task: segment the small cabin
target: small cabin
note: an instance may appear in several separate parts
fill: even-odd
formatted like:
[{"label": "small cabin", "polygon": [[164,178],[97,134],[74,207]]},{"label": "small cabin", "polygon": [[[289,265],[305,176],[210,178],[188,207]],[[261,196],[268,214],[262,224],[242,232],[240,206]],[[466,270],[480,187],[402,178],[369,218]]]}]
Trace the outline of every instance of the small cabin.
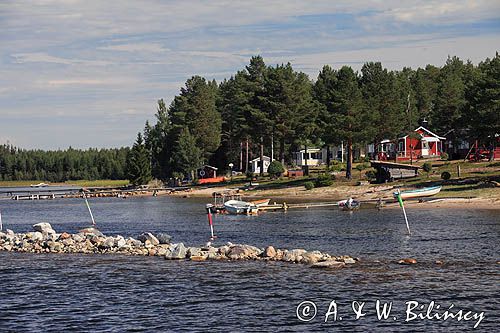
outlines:
[{"label": "small cabin", "polygon": [[305,160],[307,159],[307,166],[315,166],[320,165],[324,163],[323,158],[324,153],[322,148],[307,148],[307,154],[305,148],[297,152],[293,152],[292,155],[293,163],[298,166],[305,166],[306,164]]},{"label": "small cabin", "polygon": [[[255,174],[260,174],[261,166],[261,162],[260,157],[259,157],[250,161],[250,172],[254,173]],[[270,157],[266,156],[264,156],[263,159],[264,164],[263,167],[263,172],[266,173],[268,172],[268,168],[271,162],[271,161]]]},{"label": "small cabin", "polygon": [[397,142],[397,160],[399,161],[422,158],[440,157],[443,150],[443,144],[446,139],[434,133],[422,126],[420,126],[414,131],[416,134],[413,138],[408,135],[399,138]]},{"label": "small cabin", "polygon": [[197,175],[199,179],[212,178],[216,178],[217,176],[217,172],[218,168],[209,165],[205,165],[197,169]]}]

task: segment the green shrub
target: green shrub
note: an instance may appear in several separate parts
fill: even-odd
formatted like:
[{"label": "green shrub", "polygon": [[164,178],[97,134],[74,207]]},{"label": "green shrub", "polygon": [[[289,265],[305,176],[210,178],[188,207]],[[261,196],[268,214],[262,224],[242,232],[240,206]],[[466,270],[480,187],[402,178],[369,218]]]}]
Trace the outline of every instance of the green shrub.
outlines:
[{"label": "green shrub", "polygon": [[315,186],[313,182],[309,181],[308,181],[304,183],[304,186],[306,190],[312,190]]},{"label": "green shrub", "polygon": [[446,171],[445,171],[441,173],[441,178],[444,180],[448,180],[452,177],[451,176],[450,172]]},{"label": "green shrub", "polygon": [[333,183],[333,179],[332,175],[328,174],[321,174],[316,178],[315,185],[316,187],[320,187],[331,186]]},{"label": "green shrub", "polygon": [[344,171],[346,168],[346,164],[344,163],[342,163],[336,160],[333,160],[331,163],[329,170],[329,171],[336,172]]},{"label": "green shrub", "polygon": [[446,152],[442,152],[440,156],[441,160],[448,160],[449,156]]},{"label": "green shrub", "polygon": [[432,164],[429,162],[425,162],[422,167],[423,169],[427,174],[428,177],[430,171],[432,171]]},{"label": "green shrub", "polygon": [[283,166],[279,161],[275,160],[273,160],[270,164],[268,168],[268,173],[273,177],[277,178],[281,176],[284,172],[285,170]]}]

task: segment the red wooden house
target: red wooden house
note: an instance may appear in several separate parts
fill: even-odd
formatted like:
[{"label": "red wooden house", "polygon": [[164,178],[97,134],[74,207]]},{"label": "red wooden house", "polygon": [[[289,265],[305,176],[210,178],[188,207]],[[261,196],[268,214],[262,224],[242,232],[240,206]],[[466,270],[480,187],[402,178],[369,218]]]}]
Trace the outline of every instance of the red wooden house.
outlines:
[{"label": "red wooden house", "polygon": [[396,157],[398,161],[410,160],[412,156],[414,158],[412,159],[437,157],[441,156],[443,149],[443,145],[445,138],[434,133],[422,126],[420,126],[415,131],[416,134],[413,138],[408,135],[399,138],[397,142],[397,155]]}]

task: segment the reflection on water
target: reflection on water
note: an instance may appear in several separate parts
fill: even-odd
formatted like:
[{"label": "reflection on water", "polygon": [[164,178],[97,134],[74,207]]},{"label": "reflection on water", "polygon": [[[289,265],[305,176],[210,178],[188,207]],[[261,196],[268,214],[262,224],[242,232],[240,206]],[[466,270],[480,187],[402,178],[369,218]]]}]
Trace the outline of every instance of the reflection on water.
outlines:
[{"label": "reflection on water", "polygon": [[[473,322],[415,320],[404,323],[405,301],[438,302],[447,308],[452,303],[458,308],[485,312],[485,318],[478,328],[491,331],[499,320],[500,300],[498,265],[500,236],[499,212],[494,211],[409,209],[408,215],[414,236],[406,237],[404,219],[398,210],[363,210],[351,214],[331,209],[315,209],[261,214],[257,217],[235,216],[217,216],[214,220],[218,242],[247,243],[262,246],[271,244],[279,247],[317,249],[339,255],[346,254],[360,257],[363,261],[358,265],[338,271],[314,270],[302,265],[255,262],[175,262],[146,257],[79,255],[36,255],[0,252],[0,331],[49,330],[123,331],[128,330],[167,331],[205,331],[209,329],[239,331],[330,331],[335,329],[365,331],[430,331],[471,330]],[[148,198],[90,200],[99,227],[104,233],[136,236],[144,231],[167,232],[177,240],[192,245],[204,244],[209,233],[203,204],[205,200],[162,197]],[[89,223],[88,213],[81,199],[20,202],[0,201],[0,206],[5,226],[19,232],[30,230],[32,224],[43,221],[50,222],[56,230],[73,232]],[[349,303],[355,300],[367,302],[367,309],[373,309],[376,299],[394,302],[393,307],[398,320],[378,321],[373,311],[359,320],[355,321]],[[318,317],[307,323],[301,323],[296,316],[296,306],[304,300],[314,301],[318,309]],[[332,299],[336,301],[346,320],[324,323],[324,316]],[[403,257],[414,257],[420,262],[415,266],[399,266],[394,262]],[[435,265],[435,259],[444,261],[444,265]]]}]

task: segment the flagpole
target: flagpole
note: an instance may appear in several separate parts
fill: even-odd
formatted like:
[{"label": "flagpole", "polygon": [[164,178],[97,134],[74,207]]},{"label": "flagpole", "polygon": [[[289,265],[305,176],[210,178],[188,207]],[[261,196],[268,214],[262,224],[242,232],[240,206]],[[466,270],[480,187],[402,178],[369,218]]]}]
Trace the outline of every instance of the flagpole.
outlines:
[{"label": "flagpole", "polygon": [[403,211],[404,216],[408,232],[409,235],[411,235],[410,229],[409,227],[409,223],[407,217],[407,216],[401,195],[400,189],[398,189],[397,192],[398,193],[397,196],[398,201]]}]

